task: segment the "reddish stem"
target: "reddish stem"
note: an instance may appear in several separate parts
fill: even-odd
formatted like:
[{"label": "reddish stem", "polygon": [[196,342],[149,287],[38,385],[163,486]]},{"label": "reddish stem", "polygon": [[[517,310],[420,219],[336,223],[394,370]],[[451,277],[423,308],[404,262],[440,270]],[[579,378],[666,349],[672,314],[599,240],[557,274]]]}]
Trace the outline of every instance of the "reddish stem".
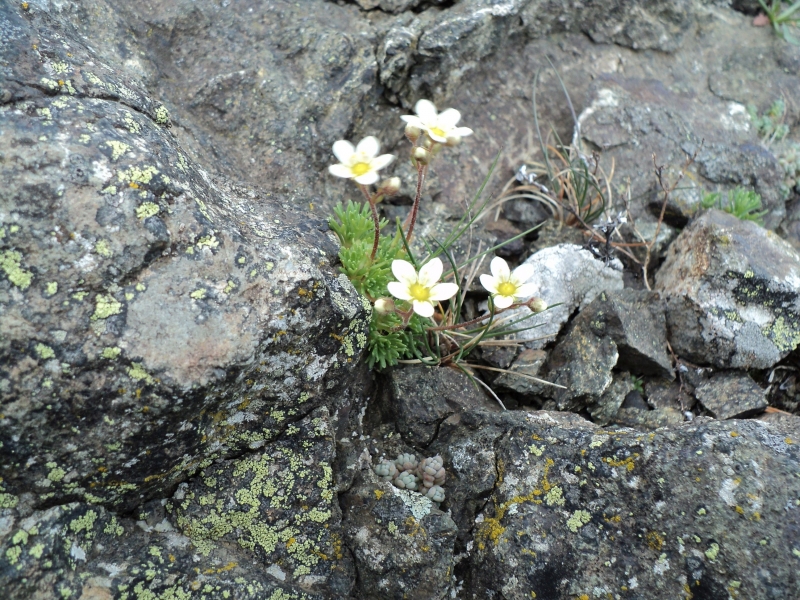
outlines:
[{"label": "reddish stem", "polygon": [[416,193],[410,216],[410,221],[406,237],[407,244],[411,242],[413,230],[416,222],[422,190],[426,172],[427,165],[417,164],[418,176],[418,180],[416,188]]},{"label": "reddish stem", "polygon": [[373,198],[364,184],[358,184],[361,190],[370,206],[374,225],[374,239],[371,257],[371,261],[374,261],[378,249],[380,234],[380,228],[378,212]]}]

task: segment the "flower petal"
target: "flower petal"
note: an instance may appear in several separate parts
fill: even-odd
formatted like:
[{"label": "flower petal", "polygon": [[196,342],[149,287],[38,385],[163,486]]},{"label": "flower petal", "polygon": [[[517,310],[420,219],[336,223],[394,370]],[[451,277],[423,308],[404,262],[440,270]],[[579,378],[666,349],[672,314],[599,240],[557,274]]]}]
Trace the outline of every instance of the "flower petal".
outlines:
[{"label": "flower petal", "polygon": [[497,288],[498,282],[495,278],[490,275],[486,274],[480,274],[480,281],[484,288],[493,294],[497,294],[498,292]]},{"label": "flower petal", "polygon": [[514,270],[511,276],[514,282],[520,285],[528,281],[532,277],[534,273],[534,269],[533,265],[529,264],[521,264]]},{"label": "flower petal", "polygon": [[354,178],[357,183],[364,185],[369,185],[373,184],[377,182],[379,178],[377,171],[371,170],[364,174]]},{"label": "flower petal", "polygon": [[490,271],[495,278],[501,282],[509,280],[510,272],[507,262],[501,257],[494,257],[490,264]]},{"label": "flower petal", "polygon": [[415,126],[421,129],[425,129],[425,125],[419,117],[415,115],[404,115],[400,118],[407,123],[411,125]]},{"label": "flower petal", "polygon": [[370,158],[377,156],[380,148],[380,144],[377,138],[373,136],[367,136],[360,141],[356,147],[356,152],[362,153]]},{"label": "flower petal", "polygon": [[437,115],[437,110],[434,104],[428,100],[422,99],[416,103],[414,110],[421,120],[426,123],[432,123],[436,121]]},{"label": "flower petal", "polygon": [[432,303],[427,301],[422,301],[414,300],[413,303],[413,311],[423,317],[431,317],[434,312],[434,307]]},{"label": "flower petal", "polygon": [[507,308],[513,304],[513,297],[500,295],[494,295],[493,297],[495,308]]},{"label": "flower petal", "polygon": [[403,300],[411,300],[411,296],[408,291],[408,286],[402,283],[397,281],[393,281],[388,283],[387,287],[390,294],[396,298]]},{"label": "flower petal", "polygon": [[426,287],[433,287],[439,280],[443,271],[443,263],[438,257],[431,260],[423,266],[421,267],[418,279],[419,283]]},{"label": "flower petal", "polygon": [[425,129],[428,136],[433,140],[440,143],[447,143],[447,137],[439,134],[431,130],[431,126]]},{"label": "flower petal", "polygon": [[340,162],[346,165],[355,152],[355,147],[349,141],[343,140],[338,140],[333,145],[332,149],[335,156]]},{"label": "flower petal", "polygon": [[447,131],[454,129],[461,117],[461,114],[457,109],[449,108],[438,114],[438,126]]},{"label": "flower petal", "polygon": [[519,286],[516,291],[515,295],[517,298],[526,300],[535,294],[538,286],[534,283],[528,283]]},{"label": "flower petal", "polygon": [[450,132],[450,135],[455,135],[461,137],[466,137],[473,134],[473,130],[467,127],[457,127]]},{"label": "flower petal", "polygon": [[333,175],[338,177],[349,178],[347,179],[354,177],[350,168],[342,164],[336,164],[328,167],[329,172]]},{"label": "flower petal", "polygon": [[434,286],[430,290],[430,294],[429,299],[432,301],[443,301],[452,298],[458,291],[458,285],[454,283],[447,282],[443,283],[440,283]]},{"label": "flower petal", "polygon": [[399,259],[394,259],[391,268],[396,279],[407,286],[417,283],[417,273],[412,264],[407,261]]},{"label": "flower petal", "polygon": [[390,154],[384,154],[377,157],[371,160],[370,164],[371,168],[377,171],[383,168],[392,162],[395,158],[395,156]]}]

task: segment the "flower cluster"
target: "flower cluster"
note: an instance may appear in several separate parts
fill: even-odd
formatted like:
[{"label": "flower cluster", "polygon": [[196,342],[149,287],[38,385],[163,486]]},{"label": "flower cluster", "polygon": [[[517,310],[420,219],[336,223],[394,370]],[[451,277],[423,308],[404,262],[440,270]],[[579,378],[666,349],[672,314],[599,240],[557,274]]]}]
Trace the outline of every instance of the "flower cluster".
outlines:
[{"label": "flower cluster", "polygon": [[[419,100],[415,106],[415,114],[403,116],[406,136],[412,144],[409,157],[417,172],[414,200],[405,223],[398,222],[395,232],[381,235],[381,231],[388,223],[380,219],[376,205],[383,199],[399,193],[400,179],[394,176],[379,183],[379,172],[396,158],[392,154],[380,154],[380,142],[371,135],[356,144],[341,139],[333,144],[333,152],[339,163],[329,166],[330,174],[355,181],[367,202],[361,208],[351,202],[345,207],[338,205],[330,225],[341,241],[340,258],[343,270],[358,291],[372,302],[374,307],[368,340],[370,365],[391,366],[402,358],[429,364],[457,363],[488,333],[490,337],[514,333],[510,326],[492,328],[492,315],[516,306],[527,305],[534,313],[545,309],[544,302],[532,297],[535,286],[527,281],[533,276],[533,268],[523,264],[512,271],[502,258],[496,257],[490,263],[490,273],[481,275],[479,280],[490,296],[489,314],[469,321],[461,320],[461,308],[464,298],[458,291],[463,275],[446,248],[475,222],[471,219],[426,260],[416,260],[410,249],[424,184],[430,164],[439,152],[473,134],[472,129],[459,125],[461,113],[451,107],[439,112],[434,104],[427,100]],[[447,256],[453,268],[446,273],[442,259],[436,255]],[[413,484],[407,475],[400,480],[404,486]],[[480,214],[470,205],[469,214]],[[441,304],[450,301],[446,308]]]}]

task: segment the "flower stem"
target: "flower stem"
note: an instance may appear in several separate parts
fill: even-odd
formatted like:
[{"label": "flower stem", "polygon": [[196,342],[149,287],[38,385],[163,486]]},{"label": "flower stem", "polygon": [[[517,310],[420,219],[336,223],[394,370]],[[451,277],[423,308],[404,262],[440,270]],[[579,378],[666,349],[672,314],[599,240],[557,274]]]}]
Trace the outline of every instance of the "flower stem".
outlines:
[{"label": "flower stem", "polygon": [[378,248],[380,236],[380,228],[378,212],[373,198],[364,184],[358,184],[361,190],[370,206],[374,225],[374,240],[370,260],[374,261]]},{"label": "flower stem", "polygon": [[[491,314],[487,314],[471,320],[460,323],[449,325],[444,325],[436,327],[432,327],[426,328],[426,331],[445,331],[458,329],[472,325],[488,319]],[[536,298],[533,298],[527,302],[515,303],[503,309],[494,311],[495,316],[511,309],[526,306],[531,309],[531,303]]]},{"label": "flower stem", "polygon": [[409,244],[411,241],[413,230],[416,222],[422,191],[424,181],[427,169],[427,165],[417,164],[418,178],[415,198],[409,218],[409,223],[406,240]]}]

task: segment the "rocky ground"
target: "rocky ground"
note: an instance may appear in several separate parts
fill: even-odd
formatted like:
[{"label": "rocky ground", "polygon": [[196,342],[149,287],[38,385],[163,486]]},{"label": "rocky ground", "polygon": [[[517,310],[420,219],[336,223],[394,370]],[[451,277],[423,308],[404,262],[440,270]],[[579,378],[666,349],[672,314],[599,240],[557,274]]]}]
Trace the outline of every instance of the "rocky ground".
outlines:
[{"label": "rocky ground", "polygon": [[[753,23],[758,2],[681,0],[356,0],[140,0],[7,0],[0,5],[0,581],[6,598],[138,599],[229,598],[786,599],[800,596],[800,50]],[[458,108],[475,135],[437,159],[422,203],[422,234],[450,229],[500,153],[485,194],[499,199],[519,168],[543,160],[537,132],[578,148],[607,178],[607,219],[628,212],[613,241],[655,240],[645,269],[641,247],[589,244],[585,229],[558,221],[530,196],[507,200],[478,224],[472,240],[487,247],[540,224],[539,230],[499,251],[511,264],[533,264],[538,295],[551,305],[516,347],[489,347],[472,359],[498,370],[481,372],[508,411],[454,369],[411,366],[371,374],[363,360],[370,306],[340,273],[327,218],[336,202],[355,196],[352,186],[327,174],[333,141],[377,135],[386,152],[407,153],[400,119],[421,97]],[[402,454],[407,461],[441,458],[444,501],[393,485],[378,466]],[[760,194],[764,226],[701,204],[707,193],[741,188]],[[386,171],[403,178],[403,192],[382,209],[388,218],[407,213],[414,178],[400,159]],[[558,383],[549,387],[514,373]]]}]

